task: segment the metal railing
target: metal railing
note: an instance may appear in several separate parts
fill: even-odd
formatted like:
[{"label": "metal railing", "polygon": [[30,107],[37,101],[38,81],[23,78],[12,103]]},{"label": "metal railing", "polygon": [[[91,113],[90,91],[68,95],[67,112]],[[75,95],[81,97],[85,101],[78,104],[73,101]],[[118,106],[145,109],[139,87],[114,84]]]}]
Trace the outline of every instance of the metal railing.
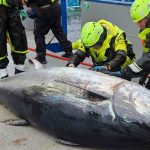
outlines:
[{"label": "metal railing", "polygon": [[133,0],[87,0],[85,1],[93,2],[97,2],[106,3],[113,4],[126,5],[130,5],[135,1]]}]

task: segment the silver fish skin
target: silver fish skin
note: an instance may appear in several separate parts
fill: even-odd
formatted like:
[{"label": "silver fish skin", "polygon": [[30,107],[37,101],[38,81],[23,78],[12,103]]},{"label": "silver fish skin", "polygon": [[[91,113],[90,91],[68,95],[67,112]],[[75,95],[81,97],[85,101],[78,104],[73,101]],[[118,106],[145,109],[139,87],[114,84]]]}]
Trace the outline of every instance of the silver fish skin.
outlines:
[{"label": "silver fish skin", "polygon": [[89,146],[93,147],[97,146],[122,145],[144,145],[150,143],[150,91],[135,83],[101,73],[83,69],[62,67],[56,67],[54,68],[44,69],[23,73],[4,79],[0,81],[0,102],[10,109],[14,113],[21,118],[27,120],[32,126],[36,127],[57,138],[66,140],[76,144]]}]

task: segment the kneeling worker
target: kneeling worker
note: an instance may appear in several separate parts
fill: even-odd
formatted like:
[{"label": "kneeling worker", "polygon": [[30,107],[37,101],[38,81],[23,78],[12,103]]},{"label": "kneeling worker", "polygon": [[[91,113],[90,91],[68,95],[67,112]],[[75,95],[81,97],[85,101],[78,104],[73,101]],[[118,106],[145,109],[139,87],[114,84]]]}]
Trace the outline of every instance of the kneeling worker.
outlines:
[{"label": "kneeling worker", "polygon": [[101,20],[97,22],[89,22],[84,25],[81,32],[81,39],[78,40],[72,44],[73,49],[77,49],[72,58],[68,63],[67,66],[70,67],[76,67],[87,57],[91,56],[93,64],[92,70],[99,71],[106,70],[113,71],[117,71],[121,69],[123,67],[128,65],[132,63],[135,57],[135,55],[133,52],[132,48],[132,44],[126,39],[126,35],[124,31],[123,31],[115,25],[112,24],[112,23],[105,20]]}]

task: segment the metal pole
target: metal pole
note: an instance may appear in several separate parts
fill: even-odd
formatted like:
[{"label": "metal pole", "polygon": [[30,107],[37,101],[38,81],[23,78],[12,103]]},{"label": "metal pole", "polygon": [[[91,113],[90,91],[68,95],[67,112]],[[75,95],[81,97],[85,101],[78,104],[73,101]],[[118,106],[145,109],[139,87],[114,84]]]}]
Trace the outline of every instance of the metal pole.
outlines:
[{"label": "metal pole", "polygon": [[61,7],[62,21],[62,26],[63,30],[66,34],[67,36],[67,4],[66,0],[61,0]]}]

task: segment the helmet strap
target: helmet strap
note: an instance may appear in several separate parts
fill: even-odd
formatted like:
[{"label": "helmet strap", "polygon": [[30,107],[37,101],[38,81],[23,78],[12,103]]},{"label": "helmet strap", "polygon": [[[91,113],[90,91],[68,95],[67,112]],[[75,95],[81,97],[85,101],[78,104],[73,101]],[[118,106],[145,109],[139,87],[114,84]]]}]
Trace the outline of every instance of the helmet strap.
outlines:
[{"label": "helmet strap", "polygon": [[96,44],[100,46],[102,46],[104,41],[105,41],[105,40],[107,36],[107,31],[105,27],[103,27],[104,31],[100,37],[98,42]]},{"label": "helmet strap", "polygon": [[150,12],[149,15],[146,17],[148,20],[145,25],[146,28],[149,28],[150,26]]}]

